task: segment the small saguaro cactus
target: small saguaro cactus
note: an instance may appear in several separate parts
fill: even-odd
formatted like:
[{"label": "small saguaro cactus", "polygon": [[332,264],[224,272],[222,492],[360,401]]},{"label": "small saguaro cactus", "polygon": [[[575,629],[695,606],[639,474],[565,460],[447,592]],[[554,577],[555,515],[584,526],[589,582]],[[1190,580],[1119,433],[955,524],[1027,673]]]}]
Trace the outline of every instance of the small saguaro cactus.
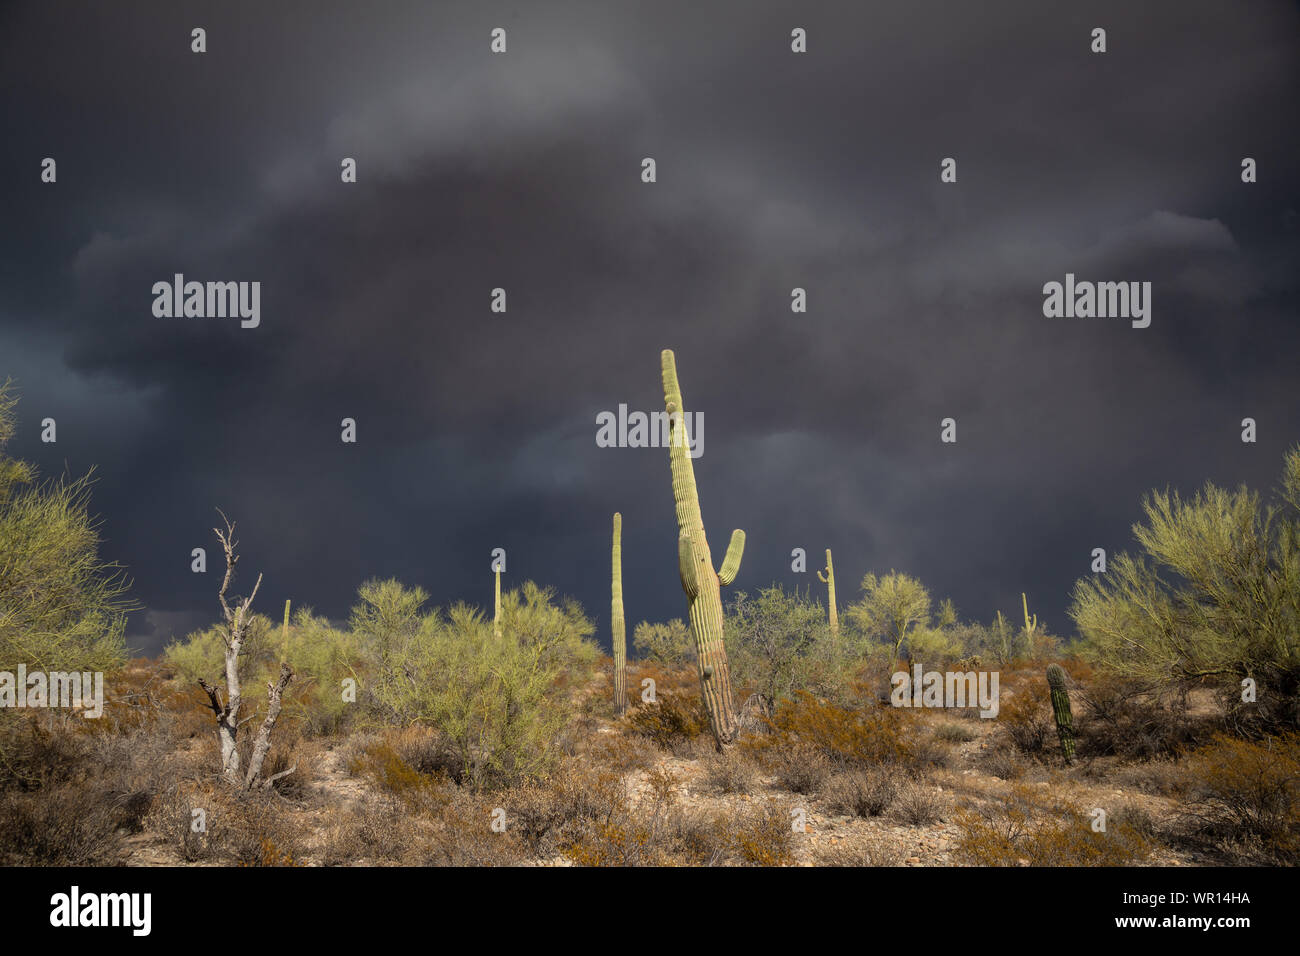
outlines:
[{"label": "small saguaro cactus", "polygon": [[1033,638],[1038,626],[1038,620],[1036,614],[1032,616],[1032,621],[1027,605],[1027,598],[1024,592],[1022,592],[1022,604],[1024,611],[1025,629],[1029,654],[1033,652]]},{"label": "small saguaro cactus", "polygon": [[835,583],[831,549],[826,549],[826,568],[818,573],[819,579],[828,586],[829,624],[832,637],[838,637],[839,627],[835,591]]},{"label": "small saguaro cactus", "polygon": [[612,557],[612,583],[611,616],[612,648],[614,663],[614,711],[616,716],[623,716],[626,711],[627,698],[626,687],[626,638],[622,586],[621,561],[621,530],[622,524],[621,513],[614,513],[613,518]]},{"label": "small saguaro cactus", "polygon": [[689,617],[697,651],[697,664],[703,698],[718,751],[736,740],[739,730],[723,633],[723,619],[720,586],[732,584],[738,572],[745,542],[744,531],[734,530],[721,568],[715,572],[702,520],[692,460],[689,456],[684,422],[686,418],[673,352],[665,349],[660,356],[666,408],[670,430],[670,459],[676,516],[679,530],[678,551],[680,580],[688,602]]},{"label": "small saguaro cactus", "polygon": [[1072,762],[1075,752],[1075,744],[1070,701],[1066,685],[1066,673],[1058,664],[1051,664],[1046,668],[1046,673],[1054,715],[1063,756],[1067,764]]}]

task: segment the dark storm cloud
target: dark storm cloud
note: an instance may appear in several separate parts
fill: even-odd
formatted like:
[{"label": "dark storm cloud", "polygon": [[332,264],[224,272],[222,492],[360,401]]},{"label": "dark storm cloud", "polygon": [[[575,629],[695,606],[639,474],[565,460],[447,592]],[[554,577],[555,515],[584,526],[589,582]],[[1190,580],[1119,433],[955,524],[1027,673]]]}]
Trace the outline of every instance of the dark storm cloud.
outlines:
[{"label": "dark storm cloud", "polygon": [[[594,446],[597,411],[661,407],[658,350],[676,348],[687,406],[705,412],[705,456],[697,462],[705,519],[717,548],[736,525],[750,535],[739,587],[808,582],[789,572],[790,548],[835,549],[848,600],[866,570],[908,569],[982,620],[1026,591],[1050,626],[1067,632],[1067,592],[1095,546],[1122,549],[1146,488],[1214,481],[1271,487],[1285,446],[1300,438],[1295,390],[1298,139],[1291,119],[1300,70],[1293,5],[1115,4],[1056,11],[1039,4],[722,4],[390,4],[293,7],[270,5],[13,5],[0,15],[5,233],[0,275],[0,370],[23,385],[21,451],[49,473],[97,464],[107,552],[129,565],[149,614],[135,624],[136,642],[152,651],[211,612],[213,581],[189,573],[190,548],[210,545],[215,506],[240,520],[246,568],[266,572],[264,611],[285,597],[342,617],[361,579],[388,574],[425,586],[439,603],[486,596],[490,549],[507,547],[510,579],[537,578],[579,598],[604,623],[610,513],[624,513],[626,601],[632,620],[681,614],[666,453]],[[1140,331],[1120,320],[1044,319],[1041,286],[1069,272],[1082,279],[1152,281],[1153,325]],[[195,280],[260,280],[263,323],[153,318],[151,286],[178,271]],[[35,173],[44,155],[59,159],[58,186],[41,186]],[[46,413],[60,419],[56,447],[34,440]],[[1236,441],[1246,414],[1261,422],[1258,446]],[[488,54],[488,30],[508,28],[509,54]],[[1110,53],[1089,54],[1088,31],[1107,27]],[[789,30],[808,28],[810,53],[789,53]],[[1260,183],[1239,182],[1243,155],[1260,160]],[[939,444],[939,420],[958,419],[958,445]],[[209,53],[189,53],[189,29],[207,28]],[[339,183],[341,157],[358,159],[359,183]],[[938,182],[942,157],[958,158],[958,184]],[[789,312],[793,286],[808,289],[809,315]],[[358,420],[359,444],[339,443],[342,417]],[[659,183],[639,183],[643,156],[657,158]],[[488,312],[490,289],[509,292],[507,315]]]}]

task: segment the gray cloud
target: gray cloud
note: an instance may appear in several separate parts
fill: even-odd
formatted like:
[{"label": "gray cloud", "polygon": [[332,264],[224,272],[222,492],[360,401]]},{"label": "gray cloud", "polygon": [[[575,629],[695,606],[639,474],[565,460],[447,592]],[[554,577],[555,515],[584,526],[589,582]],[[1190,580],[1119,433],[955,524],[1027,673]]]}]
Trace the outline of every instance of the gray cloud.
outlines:
[{"label": "gray cloud", "polygon": [[[1271,487],[1285,446],[1300,438],[1295,390],[1298,139],[1291,117],[1300,73],[1296,8],[1281,2],[1230,13],[1214,3],[1101,4],[1085,12],[1017,4],[825,4],[549,4],[484,9],[474,4],[323,5],[308,19],[265,5],[10,5],[0,17],[0,92],[12,132],[0,148],[9,231],[0,261],[0,372],[21,380],[23,427],[14,449],[52,472],[98,464],[107,553],[128,563],[151,615],[132,630],[148,650],[212,611],[214,582],[189,573],[189,549],[209,544],[215,506],[240,519],[246,567],[265,571],[267,608],[286,597],[342,617],[361,579],[390,574],[427,587],[438,601],[487,599],[489,551],[507,547],[512,579],[537,578],[575,595],[603,622],[609,513],[624,512],[628,614],[635,619],[681,614],[666,454],[595,447],[598,410],[659,407],[658,350],[676,348],[687,404],[707,416],[706,454],[697,464],[706,523],[718,541],[735,525],[750,533],[740,587],[790,582],[789,550],[833,548],[845,579],[895,567],[917,574],[975,618],[1015,606],[1023,589],[1051,627],[1067,631],[1066,596],[1093,546],[1122,549],[1146,488],[1207,480]],[[192,278],[261,280],[263,325],[152,317],[150,286],[178,271]],[[1065,275],[1153,282],[1154,324],[1043,318],[1041,285]],[[34,426],[52,408],[60,415],[59,445],[40,445]],[[59,158],[58,186],[41,186],[35,173],[43,155]],[[1107,25],[1111,52],[1089,54],[1088,30]],[[491,57],[487,31],[507,27],[511,52]],[[1261,422],[1257,447],[1236,441],[1244,415]],[[791,26],[809,29],[809,55],[788,53]],[[188,53],[191,26],[209,29],[209,54]],[[1260,182],[1239,182],[1241,156],[1260,160]],[[358,158],[359,183],[339,183],[341,157]],[[344,415],[360,423],[356,447],[337,440]],[[942,157],[958,158],[958,184],[937,181]],[[957,446],[937,441],[944,416],[959,420]],[[509,291],[505,317],[487,311],[491,288]],[[809,314],[790,313],[791,287],[808,289]],[[657,158],[659,183],[639,182],[641,157]]]}]

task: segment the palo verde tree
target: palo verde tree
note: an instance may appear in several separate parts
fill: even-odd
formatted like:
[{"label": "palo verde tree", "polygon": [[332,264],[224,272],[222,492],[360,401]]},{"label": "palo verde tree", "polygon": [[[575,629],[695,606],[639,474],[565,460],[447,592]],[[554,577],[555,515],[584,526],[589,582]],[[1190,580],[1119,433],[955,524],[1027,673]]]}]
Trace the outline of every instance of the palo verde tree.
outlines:
[{"label": "palo verde tree", "polygon": [[1140,553],[1116,555],[1105,574],[1095,574],[1077,581],[1070,612],[1098,669],[1162,687],[1208,682],[1220,686],[1235,712],[1245,704],[1268,724],[1295,727],[1300,718],[1297,696],[1300,691],[1300,445],[1285,455],[1282,483],[1269,504],[1243,486],[1233,493],[1210,484],[1186,500],[1176,492],[1152,491],[1142,504],[1145,519],[1132,526]]},{"label": "palo verde tree", "polygon": [[15,429],[16,396],[9,381],[0,385],[0,669],[12,671],[21,663],[32,669],[67,671],[111,671],[126,661],[124,634],[127,615],[134,605],[124,598],[128,585],[120,567],[99,560],[99,534],[89,511],[91,475],[75,480],[38,484],[34,466],[7,456],[4,451]]},{"label": "palo verde tree", "polygon": [[869,641],[882,641],[889,648],[891,673],[896,669],[903,645],[914,632],[928,628],[931,614],[931,596],[919,579],[892,570],[889,574],[879,578],[873,573],[867,573],[862,582],[863,599],[847,608],[846,616]]}]

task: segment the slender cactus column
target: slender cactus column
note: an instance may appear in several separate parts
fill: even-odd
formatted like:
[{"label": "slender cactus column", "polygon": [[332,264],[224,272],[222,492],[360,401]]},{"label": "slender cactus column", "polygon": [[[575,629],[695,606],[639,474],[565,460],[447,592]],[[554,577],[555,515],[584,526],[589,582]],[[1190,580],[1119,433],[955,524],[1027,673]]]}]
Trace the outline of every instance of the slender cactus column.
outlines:
[{"label": "slender cactus column", "polygon": [[1066,674],[1058,664],[1052,664],[1046,669],[1046,673],[1054,715],[1063,756],[1067,764],[1072,763],[1075,753],[1075,744],[1072,720],[1072,712],[1066,684]]},{"label": "slender cactus column", "polygon": [[622,524],[621,513],[615,513],[613,517],[611,622],[613,656],[614,660],[614,715],[621,717],[626,711],[627,698],[626,687],[626,639],[623,600],[621,565],[621,532]]},{"label": "slender cactus column", "polygon": [[839,625],[836,602],[835,584],[831,549],[826,549],[826,567],[823,572],[818,572],[819,579],[828,586],[829,617],[830,630],[833,639],[838,639],[839,631]]},{"label": "slender cactus column", "polygon": [[676,514],[679,530],[678,553],[680,578],[688,603],[689,616],[697,650],[697,665],[704,702],[718,749],[736,740],[739,730],[724,639],[720,586],[732,584],[738,572],[744,548],[745,533],[737,528],[733,533],[721,569],[715,573],[702,520],[692,462],[688,452],[684,407],[673,352],[665,349],[660,356],[666,408],[670,425],[670,461]]},{"label": "slender cactus column", "polygon": [[501,572],[498,570],[494,572],[495,582],[494,613],[494,634],[497,638],[501,638]]}]

